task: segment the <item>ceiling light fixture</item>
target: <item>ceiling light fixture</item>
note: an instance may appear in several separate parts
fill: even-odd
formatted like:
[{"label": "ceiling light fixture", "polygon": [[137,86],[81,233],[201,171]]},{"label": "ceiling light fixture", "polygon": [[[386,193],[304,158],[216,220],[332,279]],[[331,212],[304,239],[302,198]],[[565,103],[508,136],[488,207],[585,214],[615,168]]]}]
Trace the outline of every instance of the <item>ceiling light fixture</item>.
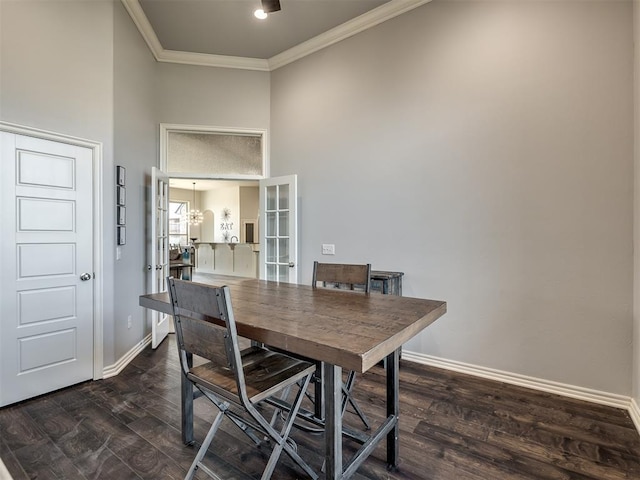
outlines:
[{"label": "ceiling light fixture", "polygon": [[262,8],[254,11],[254,16],[257,18],[262,20],[267,18],[268,14],[271,13],[276,12],[281,10],[280,0],[261,0]]},{"label": "ceiling light fixture", "polygon": [[189,224],[194,225],[199,225],[203,220],[203,214],[197,209],[195,209],[196,199],[195,186],[196,182],[193,182],[193,209],[190,207],[188,217]]}]

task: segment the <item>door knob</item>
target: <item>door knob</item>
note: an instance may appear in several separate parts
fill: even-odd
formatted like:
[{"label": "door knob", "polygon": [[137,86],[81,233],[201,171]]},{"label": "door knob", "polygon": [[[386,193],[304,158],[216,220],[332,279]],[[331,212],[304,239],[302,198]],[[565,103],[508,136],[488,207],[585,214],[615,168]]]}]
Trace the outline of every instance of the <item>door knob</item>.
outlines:
[{"label": "door knob", "polygon": [[86,272],[80,275],[80,279],[83,281],[87,281],[91,279],[92,277],[92,275],[90,273]]},{"label": "door knob", "polygon": [[289,262],[289,265],[287,265],[291,268],[292,268],[296,265],[295,264],[294,262]]}]

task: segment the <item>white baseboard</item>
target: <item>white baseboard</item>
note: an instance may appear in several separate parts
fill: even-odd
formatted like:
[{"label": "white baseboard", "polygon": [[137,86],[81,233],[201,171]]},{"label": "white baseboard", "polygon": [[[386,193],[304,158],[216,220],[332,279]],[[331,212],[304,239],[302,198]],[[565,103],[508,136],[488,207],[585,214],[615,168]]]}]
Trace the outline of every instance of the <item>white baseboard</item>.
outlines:
[{"label": "white baseboard", "polygon": [[131,349],[113,365],[104,368],[103,373],[103,378],[107,378],[115,376],[119,374],[135,357],[151,343],[151,334],[149,334]]},{"label": "white baseboard", "polygon": [[634,424],[639,433],[640,433],[640,407],[634,398],[632,398],[630,402],[629,411],[629,413]]},{"label": "white baseboard", "polygon": [[636,403],[631,401],[631,397],[576,386],[518,374],[440,358],[418,353],[403,350],[401,359],[471,375],[546,392],[627,410],[633,418],[632,406],[634,403],[636,409],[634,422],[640,434],[640,412]]}]

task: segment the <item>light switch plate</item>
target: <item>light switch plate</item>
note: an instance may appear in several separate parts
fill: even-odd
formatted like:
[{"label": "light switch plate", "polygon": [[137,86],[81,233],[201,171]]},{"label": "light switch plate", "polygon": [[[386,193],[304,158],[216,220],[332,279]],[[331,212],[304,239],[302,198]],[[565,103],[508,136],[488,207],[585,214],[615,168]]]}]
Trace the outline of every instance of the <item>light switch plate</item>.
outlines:
[{"label": "light switch plate", "polygon": [[335,245],[333,244],[322,244],[322,254],[325,255],[335,255]]}]

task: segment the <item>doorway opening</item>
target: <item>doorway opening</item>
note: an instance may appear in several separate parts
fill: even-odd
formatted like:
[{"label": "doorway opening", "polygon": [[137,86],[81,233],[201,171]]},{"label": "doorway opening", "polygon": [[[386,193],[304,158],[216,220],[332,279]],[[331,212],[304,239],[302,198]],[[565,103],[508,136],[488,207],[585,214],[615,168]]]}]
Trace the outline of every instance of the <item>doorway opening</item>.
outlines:
[{"label": "doorway opening", "polygon": [[[259,246],[258,226],[259,216],[259,191],[258,182],[254,180],[211,180],[176,178],[170,177],[169,202],[176,207],[175,218],[170,226],[170,240],[172,248],[189,249],[194,267],[194,275],[203,274],[219,274],[258,278]],[[202,222],[195,224],[187,221],[189,211],[198,209],[202,214]],[[179,226],[181,234],[171,235],[172,229],[177,232]]]},{"label": "doorway opening", "polygon": [[[259,223],[259,194],[258,180],[268,177],[266,138],[266,130],[240,129],[184,125],[163,125],[161,127],[161,156],[160,168],[169,175],[169,200],[181,213],[176,212],[171,228],[177,232],[175,236],[170,236],[170,242],[178,241],[179,248],[189,248],[194,266],[194,275],[210,273],[241,276],[259,277],[260,248]],[[202,222],[191,223],[183,219],[193,210],[199,210],[202,214]]]}]

